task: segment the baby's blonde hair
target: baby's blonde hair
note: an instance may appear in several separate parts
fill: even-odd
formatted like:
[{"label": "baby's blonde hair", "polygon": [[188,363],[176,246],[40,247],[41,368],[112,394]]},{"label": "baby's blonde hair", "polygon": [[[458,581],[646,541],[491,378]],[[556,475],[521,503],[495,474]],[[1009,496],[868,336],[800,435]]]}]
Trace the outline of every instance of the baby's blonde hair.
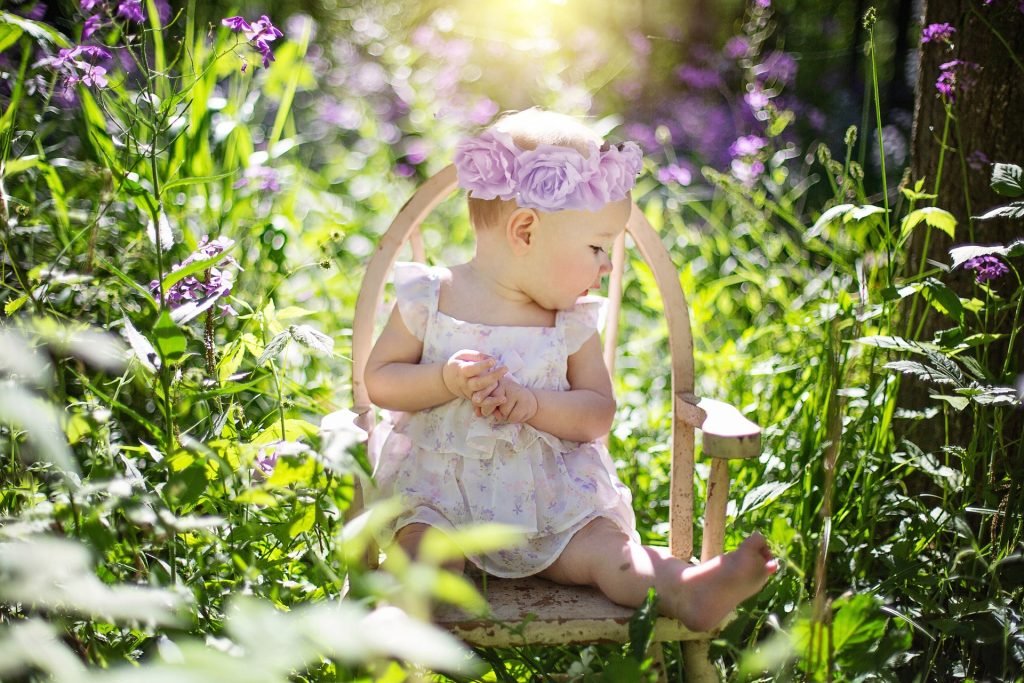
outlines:
[{"label": "baby's blonde hair", "polygon": [[[510,135],[519,150],[531,150],[542,144],[567,147],[575,149],[584,155],[588,155],[591,144],[602,145],[603,139],[578,119],[570,116],[533,107],[526,110],[504,114],[487,128]],[[491,199],[487,200],[469,197],[467,202],[472,226],[478,231],[501,223],[517,206],[514,200]]]}]

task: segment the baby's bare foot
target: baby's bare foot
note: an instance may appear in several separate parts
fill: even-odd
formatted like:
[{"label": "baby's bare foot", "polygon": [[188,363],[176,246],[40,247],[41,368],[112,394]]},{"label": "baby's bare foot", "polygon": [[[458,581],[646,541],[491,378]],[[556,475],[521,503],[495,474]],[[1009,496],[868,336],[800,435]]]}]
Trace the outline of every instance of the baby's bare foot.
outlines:
[{"label": "baby's bare foot", "polygon": [[705,631],[714,628],[735,608],[742,602],[760,591],[771,574],[778,570],[778,561],[773,558],[762,534],[754,533],[735,550],[683,571],[679,587],[673,594],[661,597],[666,600],[666,610],[670,615],[680,619],[687,628],[697,631]]}]

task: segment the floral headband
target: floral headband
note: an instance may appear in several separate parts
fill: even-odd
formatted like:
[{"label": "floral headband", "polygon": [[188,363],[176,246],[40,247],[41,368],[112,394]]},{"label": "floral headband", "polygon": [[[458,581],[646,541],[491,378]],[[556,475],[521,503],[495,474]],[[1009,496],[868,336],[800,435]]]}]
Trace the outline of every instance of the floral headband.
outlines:
[{"label": "floral headband", "polygon": [[470,198],[515,200],[518,206],[552,212],[567,209],[598,210],[607,203],[626,198],[642,168],[642,151],[634,141],[600,149],[593,143],[586,157],[574,148],[543,144],[532,150],[520,150],[508,134],[491,130],[477,137],[464,139],[457,145],[454,157],[459,186],[469,191]]}]

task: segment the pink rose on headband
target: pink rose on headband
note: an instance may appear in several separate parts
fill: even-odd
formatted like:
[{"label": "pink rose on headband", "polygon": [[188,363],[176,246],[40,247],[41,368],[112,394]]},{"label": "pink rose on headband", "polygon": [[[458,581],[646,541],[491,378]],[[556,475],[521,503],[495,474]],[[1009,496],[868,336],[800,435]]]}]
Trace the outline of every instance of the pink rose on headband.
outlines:
[{"label": "pink rose on headband", "polygon": [[637,175],[642,171],[642,152],[637,144],[633,142],[628,142],[618,146],[613,146],[601,153],[600,168],[600,174],[606,185],[606,201],[617,201],[625,198],[635,183]]},{"label": "pink rose on headband", "polygon": [[471,197],[487,200],[496,198],[511,199],[515,196],[515,187],[514,178],[516,163],[516,149],[510,135],[495,131],[488,131],[478,137],[464,139],[457,144],[454,159],[457,170],[459,186],[468,190]]},{"label": "pink rose on headband", "polygon": [[521,206],[552,212],[564,209],[590,208],[587,202],[593,193],[589,183],[597,171],[597,155],[593,153],[587,158],[572,148],[549,145],[540,145],[535,149],[520,153],[515,178],[515,186],[518,191],[517,203]]}]

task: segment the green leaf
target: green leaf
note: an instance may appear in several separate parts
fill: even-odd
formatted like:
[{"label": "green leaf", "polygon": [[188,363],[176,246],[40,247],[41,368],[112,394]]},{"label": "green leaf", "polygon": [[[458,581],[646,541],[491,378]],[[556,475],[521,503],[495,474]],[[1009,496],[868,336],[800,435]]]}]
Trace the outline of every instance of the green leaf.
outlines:
[{"label": "green leaf", "polygon": [[885,208],[872,205],[865,205],[856,207],[847,213],[844,217],[844,222],[859,222],[876,215],[883,214],[886,212]]},{"label": "green leaf", "polygon": [[47,24],[35,21],[7,12],[0,12],[0,26],[7,26],[17,29],[34,38],[38,42],[47,42],[59,47],[66,48],[72,46],[67,38]]},{"label": "green leaf", "polygon": [[272,507],[278,504],[277,498],[265,489],[257,488],[252,488],[244,491],[234,498],[235,502],[256,505],[266,507]]},{"label": "green leaf", "polygon": [[993,209],[980,216],[974,217],[978,220],[987,220],[1000,217],[1014,219],[1024,218],[1024,202],[1023,201],[1013,202],[1008,205]]},{"label": "green leaf", "polygon": [[205,463],[197,462],[182,470],[176,472],[169,477],[166,485],[163,490],[164,494],[178,505],[185,507],[192,507],[197,503],[200,497],[206,490],[208,483],[207,467]]},{"label": "green leaf", "polygon": [[19,386],[9,383],[0,384],[0,424],[10,425],[27,433],[34,457],[29,460],[49,461],[65,472],[77,472],[78,470],[59,423],[59,414],[55,406]]},{"label": "green leaf", "polygon": [[961,396],[966,396],[976,403],[983,405],[996,405],[1015,406],[1021,404],[1021,394],[1016,389],[1008,387],[987,386],[958,389],[956,393]]},{"label": "green leaf", "polygon": [[207,176],[179,178],[169,182],[162,186],[160,193],[162,197],[173,190],[184,186],[209,183],[227,178],[237,174],[236,170],[219,174]]},{"label": "green leaf", "polygon": [[930,398],[941,400],[949,403],[952,407],[958,411],[961,411],[969,405],[971,399],[960,396],[956,396],[932,394]]},{"label": "green leaf", "polygon": [[101,261],[102,267],[114,274],[117,278],[140,294],[151,305],[154,310],[158,308],[157,302],[148,290],[136,282],[125,273],[108,261]]},{"label": "green leaf", "polygon": [[958,322],[963,320],[963,305],[956,293],[945,284],[933,278],[925,280],[925,286],[921,291],[922,297],[934,308],[939,312],[950,317]]},{"label": "green leaf", "polygon": [[770,482],[759,485],[751,490],[745,495],[737,513],[737,516],[750,512],[769,504],[796,483],[796,480],[788,482]]},{"label": "green leaf", "polygon": [[0,52],[2,52],[11,46],[20,38],[24,31],[21,28],[8,23],[0,23]]},{"label": "green leaf", "polygon": [[777,137],[784,131],[795,118],[794,112],[790,110],[782,110],[773,117],[768,127],[767,132],[768,137]]},{"label": "green leaf", "polygon": [[471,614],[483,616],[487,614],[489,606],[485,599],[481,596],[472,582],[464,577],[450,572],[441,570],[437,571],[433,587],[433,597],[440,601],[455,605]]},{"label": "green leaf", "polygon": [[28,294],[23,295],[11,300],[6,303],[4,309],[5,314],[9,316],[13,315],[18,310],[30,299]]},{"label": "green leaf", "polygon": [[273,473],[267,482],[267,488],[283,488],[294,484],[311,485],[316,474],[316,463],[311,457],[304,457],[300,459],[294,456],[288,457],[279,457],[275,465]]},{"label": "green leaf", "polygon": [[902,224],[901,235],[905,236],[923,221],[928,225],[944,232],[952,238],[955,237],[956,218],[950,213],[937,207],[925,207],[914,211],[904,218]]},{"label": "green leaf", "polygon": [[153,329],[153,334],[156,348],[165,362],[176,363],[183,357],[187,347],[187,339],[173,320],[168,310],[164,309],[160,314]]},{"label": "green leaf", "polygon": [[822,213],[814,224],[807,232],[807,237],[818,237],[827,225],[841,217],[845,217],[847,213],[856,207],[852,204],[840,204],[829,209]]},{"label": "green leaf", "polygon": [[832,645],[837,653],[842,653],[848,657],[853,654],[867,655],[869,650],[882,639],[888,619],[881,614],[875,597],[865,594],[860,594],[847,597],[841,597],[832,604],[835,609],[832,621]]},{"label": "green leaf", "polygon": [[1001,195],[1011,197],[1017,197],[1024,194],[1024,184],[1022,184],[1022,178],[1024,178],[1024,171],[1020,166],[1013,164],[996,163],[994,165],[990,184],[993,190]]},{"label": "green leaf", "polygon": [[291,325],[287,330],[291,337],[302,346],[310,349],[320,354],[328,356],[333,355],[334,340],[330,337],[310,326],[306,325]]},{"label": "green leaf", "polygon": [[316,508],[314,504],[303,505],[298,515],[295,516],[289,526],[289,535],[293,538],[312,529],[314,525],[316,517]]},{"label": "green leaf", "polygon": [[938,198],[936,194],[927,193],[922,191],[923,183],[920,179],[915,185],[914,189],[904,188],[900,191],[908,200],[918,201]]},{"label": "green leaf", "polygon": [[318,435],[319,429],[316,425],[304,420],[289,418],[284,421],[284,434],[281,434],[281,426],[277,421],[262,431],[252,440],[252,444],[258,446],[267,445],[279,441],[297,441],[302,438],[313,439]]},{"label": "green leaf", "polygon": [[286,330],[274,336],[266,346],[256,362],[256,366],[260,367],[268,360],[276,356],[284,349],[288,342],[292,338],[287,330]]},{"label": "green leaf", "polygon": [[205,271],[226,257],[234,245],[220,253],[205,259],[191,263],[183,268],[174,271],[166,275],[161,285],[164,292],[167,292],[172,286],[186,277],[198,272]]},{"label": "green leaf", "polygon": [[454,531],[445,532],[432,528],[427,531],[419,548],[419,559],[424,562],[438,566],[457,557],[487,553],[516,546],[523,542],[523,535],[520,529],[508,525],[493,523],[483,523],[464,527]]},{"label": "green leaf", "polygon": [[952,268],[956,268],[971,259],[979,256],[996,254],[1001,256],[1006,248],[996,245],[990,246],[966,245],[950,249],[950,255],[953,261]]},{"label": "green leaf", "polygon": [[866,346],[907,351],[913,353],[923,354],[928,349],[936,350],[937,348],[935,344],[914,341],[895,336],[865,336],[852,341]]},{"label": "green leaf", "polygon": [[657,609],[658,598],[654,588],[649,588],[643,604],[634,613],[630,619],[628,628],[630,653],[637,662],[643,662],[651,643],[658,614]]},{"label": "green leaf", "polygon": [[159,355],[153,346],[132,324],[126,316],[123,320],[123,330],[132,351],[141,364],[151,373],[155,373],[159,367],[161,362]]},{"label": "green leaf", "polygon": [[940,369],[915,361],[901,360],[903,361],[894,361],[886,364],[884,368],[895,370],[904,374],[911,374],[926,380],[941,384],[959,384]]}]

